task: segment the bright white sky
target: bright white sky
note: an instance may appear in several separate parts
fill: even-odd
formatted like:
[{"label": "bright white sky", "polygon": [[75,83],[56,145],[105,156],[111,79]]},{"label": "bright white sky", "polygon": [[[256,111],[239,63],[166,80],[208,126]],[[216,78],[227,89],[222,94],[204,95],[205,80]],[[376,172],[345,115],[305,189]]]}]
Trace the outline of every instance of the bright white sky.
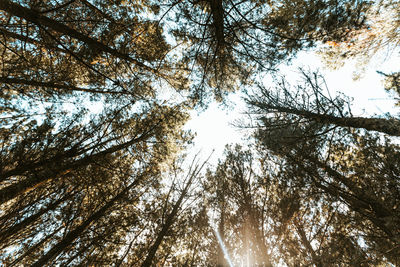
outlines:
[{"label": "bright white sky", "polygon": [[[391,73],[400,69],[400,58],[397,53],[392,53],[392,57],[384,59],[377,57],[368,66],[363,77],[357,81],[353,81],[354,63],[349,63],[339,70],[331,71],[324,68],[318,56],[308,52],[301,52],[291,66],[281,68],[288,75],[295,74],[296,69],[301,66],[314,70],[320,69],[324,75],[331,92],[340,91],[349,96],[354,98],[352,110],[354,115],[359,116],[383,115],[386,111],[394,114],[399,113],[399,109],[394,108],[395,102],[383,88],[382,81],[383,77],[375,72],[378,70],[387,73]],[[241,93],[237,93],[230,96],[229,100],[233,103],[230,108],[222,108],[216,103],[211,104],[207,110],[199,114],[192,112],[192,118],[186,126],[187,129],[190,129],[197,134],[194,140],[195,144],[193,148],[194,153],[201,152],[201,157],[206,158],[215,149],[211,161],[212,162],[220,158],[226,144],[239,143],[247,134],[243,131],[231,125],[237,120],[241,118],[246,110],[246,106],[239,95]]]},{"label": "bright white sky", "polygon": [[[376,72],[377,70],[388,73],[400,70],[400,58],[399,53],[392,53],[390,58],[375,57],[368,66],[362,78],[356,81],[352,80],[356,62],[351,62],[336,71],[327,70],[323,65],[318,56],[310,52],[300,52],[297,57],[290,66],[282,66],[281,71],[287,75],[289,79],[296,76],[298,67],[303,67],[306,69],[315,70],[319,69],[323,73],[331,92],[340,91],[349,96],[354,98],[352,111],[355,116],[363,116],[382,115],[387,112],[394,114],[398,114],[400,112],[399,108],[394,108],[395,101],[383,88],[382,80],[384,78]],[[208,109],[199,114],[198,111],[191,111],[191,119],[184,128],[189,129],[196,134],[194,141],[194,145],[189,151],[189,155],[193,156],[200,152],[200,158],[207,158],[215,150],[209,162],[213,163],[221,157],[224,149],[227,144],[241,143],[245,145],[244,139],[249,135],[249,131],[237,128],[233,124],[241,119],[245,119],[246,106],[240,95],[242,94],[238,92],[228,97],[229,107],[224,107],[219,104],[214,102],[209,105]],[[99,106],[95,105],[87,107],[93,112],[99,112]]]}]

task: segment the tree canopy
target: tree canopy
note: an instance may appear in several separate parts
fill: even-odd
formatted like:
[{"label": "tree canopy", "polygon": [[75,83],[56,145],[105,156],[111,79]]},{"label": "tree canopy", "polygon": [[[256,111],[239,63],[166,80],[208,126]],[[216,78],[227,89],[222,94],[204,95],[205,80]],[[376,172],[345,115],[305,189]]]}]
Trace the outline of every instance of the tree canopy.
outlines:
[{"label": "tree canopy", "polygon": [[[143,0],[0,0],[0,266],[370,266],[400,266],[400,121],[397,115],[379,114],[372,116],[353,115],[350,98],[344,94],[332,94],[321,72],[300,70],[302,80],[294,84],[280,73],[280,65],[289,65],[299,52],[318,53],[329,67],[336,68],[355,58],[363,67],[384,49],[398,54],[399,34],[399,2],[395,0],[370,1],[366,0],[167,0],[163,1]],[[224,102],[227,95],[239,91],[246,95],[248,118],[241,126],[251,128],[251,134],[244,144],[229,144],[216,163],[188,154],[195,135],[185,127],[192,111],[200,111],[213,101]],[[383,88],[395,94],[400,93],[398,69],[388,73],[378,70],[384,80]],[[273,83],[265,84],[264,75],[271,75]]]}]

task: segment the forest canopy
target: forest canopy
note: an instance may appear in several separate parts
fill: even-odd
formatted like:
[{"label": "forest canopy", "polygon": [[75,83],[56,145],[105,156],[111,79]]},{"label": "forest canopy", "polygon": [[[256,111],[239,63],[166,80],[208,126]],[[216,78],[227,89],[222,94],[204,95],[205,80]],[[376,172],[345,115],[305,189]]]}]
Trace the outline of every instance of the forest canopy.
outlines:
[{"label": "forest canopy", "polygon": [[[311,67],[300,70],[301,79],[294,83],[281,74],[281,65],[289,66],[299,53],[318,54],[327,68],[336,69],[351,61],[357,62],[357,74],[384,51],[398,57],[400,38],[400,2],[396,0],[192,0],[188,1],[174,0],[0,0],[0,265],[7,266],[367,266],[400,266],[400,116],[391,114],[354,115],[350,98],[346,94],[332,93],[322,73]],[[249,131],[245,144],[230,144],[216,162],[189,153],[195,134],[185,127],[193,112],[200,112],[216,101],[227,106],[226,97],[241,92],[247,105],[247,119],[240,126]],[[383,81],[381,89],[389,91],[398,101],[400,92],[400,70],[388,73],[377,70]],[[271,82],[265,83],[265,75],[272,77]]]}]

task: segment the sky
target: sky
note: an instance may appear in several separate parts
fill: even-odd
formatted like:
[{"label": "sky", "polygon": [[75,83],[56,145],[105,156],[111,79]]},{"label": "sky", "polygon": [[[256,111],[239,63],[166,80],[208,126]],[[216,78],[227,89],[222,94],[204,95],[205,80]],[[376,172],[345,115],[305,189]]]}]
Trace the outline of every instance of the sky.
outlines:
[{"label": "sky", "polygon": [[[293,60],[290,65],[284,65],[280,66],[280,71],[290,79],[296,79],[299,67],[312,70],[318,70],[322,72],[325,78],[331,93],[336,91],[341,92],[348,96],[353,98],[352,112],[354,116],[362,116],[366,117],[375,116],[381,116],[388,112],[394,115],[400,113],[400,109],[394,107],[396,100],[391,97],[383,88],[383,77],[375,71],[381,71],[385,73],[391,73],[400,69],[400,58],[399,53],[391,53],[390,56],[376,56],[372,58],[365,71],[359,80],[353,80],[354,74],[358,63],[354,61],[349,61],[345,66],[336,70],[330,70],[325,67],[318,55],[312,52],[303,51],[298,53],[297,58]],[[187,153],[191,157],[199,156],[200,158],[205,159],[212,155],[209,161],[212,164],[222,157],[225,146],[229,144],[239,144],[246,146],[246,138],[251,134],[250,130],[241,129],[237,126],[240,120],[246,120],[246,106],[243,100],[243,92],[236,92],[229,95],[227,100],[228,106],[213,101],[206,110],[202,111],[194,110],[190,112],[191,118],[189,122],[185,125],[185,129],[190,130],[195,133],[194,144]],[[87,106],[92,113],[97,113],[102,109],[94,103],[92,106]],[[266,87],[274,85],[269,81],[262,81]],[[172,94],[165,92],[164,97],[169,98]]]},{"label": "sky", "polygon": [[[354,116],[382,116],[384,113],[389,112],[394,115],[400,112],[399,108],[394,107],[395,101],[383,88],[383,77],[376,72],[377,70],[388,73],[400,70],[400,58],[399,54],[394,53],[389,57],[377,56],[372,59],[361,78],[357,81],[353,80],[354,72],[358,62],[351,61],[341,68],[337,70],[329,70],[325,68],[318,55],[311,52],[300,52],[297,57],[290,66],[281,66],[282,72],[289,76],[295,76],[297,67],[304,67],[311,70],[319,70],[323,73],[331,92],[339,91],[353,98],[352,112]],[[212,103],[207,110],[200,113],[194,111],[191,113],[192,117],[185,128],[197,133],[194,141],[195,145],[190,149],[195,153],[200,152],[201,157],[206,158],[214,150],[213,154],[210,161],[215,162],[223,153],[224,148],[227,144],[238,143],[243,143],[249,132],[234,126],[235,122],[245,117],[246,106],[239,91],[228,96],[229,107],[224,107],[217,103]]]}]

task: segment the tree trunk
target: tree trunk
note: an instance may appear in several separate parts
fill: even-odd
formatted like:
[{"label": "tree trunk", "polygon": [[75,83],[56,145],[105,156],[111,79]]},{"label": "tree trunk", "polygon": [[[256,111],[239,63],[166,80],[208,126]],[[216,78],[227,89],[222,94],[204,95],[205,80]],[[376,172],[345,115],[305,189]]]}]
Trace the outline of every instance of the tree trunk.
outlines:
[{"label": "tree trunk", "polygon": [[302,226],[297,222],[294,223],[301,240],[303,244],[311,255],[311,258],[316,267],[323,267],[323,264],[321,260],[317,255],[312,247],[312,246],[306,235]]},{"label": "tree trunk", "polygon": [[217,45],[218,49],[222,49],[225,44],[224,31],[224,11],[222,5],[222,0],[208,0],[210,5],[212,17],[213,17],[213,25],[215,29],[215,36],[217,41]]},{"label": "tree trunk", "polygon": [[[50,234],[48,235],[36,244],[29,248],[25,253],[20,256],[14,261],[10,264],[10,267],[14,266],[22,260],[33,252],[38,250],[41,246],[49,240],[63,228],[63,226],[60,226],[54,231]],[[24,266],[22,265],[17,265],[20,266]]]},{"label": "tree trunk", "polygon": [[2,244],[6,243],[8,238],[16,234],[23,229],[27,227],[34,222],[44,214],[51,210],[55,208],[60,204],[73,196],[73,194],[69,193],[68,194],[54,202],[50,204],[46,207],[41,209],[36,213],[26,218],[22,221],[0,232],[0,243]]},{"label": "tree trunk", "polygon": [[314,181],[315,185],[330,195],[338,197],[344,200],[351,209],[369,219],[374,225],[385,233],[392,241],[394,236],[393,233],[397,229],[389,229],[385,224],[383,218],[392,218],[393,214],[387,207],[376,198],[367,194],[365,194],[363,190],[346,177],[319,160],[308,156],[302,156],[307,160],[311,162],[324,171],[347,188],[347,191],[331,184],[325,185],[323,184],[324,180],[318,175],[315,175],[315,169],[306,168],[303,162],[298,162],[299,158],[297,159],[289,157],[290,160],[310,175],[315,176]]},{"label": "tree trunk", "polygon": [[71,245],[93,222],[99,219],[104,216],[105,212],[115,204],[119,200],[134,186],[143,178],[143,175],[139,177],[132,183],[121,192],[109,201],[97,211],[90,216],[83,222],[73,230],[66,235],[60,242],[55,245],[45,254],[40,258],[33,264],[30,266],[35,267],[41,267],[45,266],[48,262],[61,253]]},{"label": "tree trunk", "polygon": [[163,226],[156,239],[156,240],[149,250],[148,254],[141,266],[142,267],[150,267],[157,251],[169,229],[174,222],[177,214],[184,198],[185,197],[190,186],[195,175],[193,173],[189,180],[182,192],[177,202],[175,203],[171,212],[168,216]]},{"label": "tree trunk", "polygon": [[20,194],[26,191],[30,190],[51,179],[54,179],[64,174],[70,170],[89,165],[95,161],[104,157],[105,156],[123,149],[128,147],[138,142],[143,141],[149,137],[150,132],[148,131],[143,134],[137,138],[131,140],[122,144],[116,145],[112,147],[93,155],[90,155],[78,160],[76,160],[73,162],[52,162],[55,167],[52,169],[45,169],[38,172],[17,183],[8,186],[0,190],[0,203],[3,203],[16,197]]},{"label": "tree trunk", "polygon": [[69,91],[88,92],[88,93],[101,94],[127,95],[131,95],[133,94],[127,91],[105,91],[93,89],[77,87],[75,86],[63,84],[58,84],[51,82],[42,82],[38,81],[28,80],[17,78],[0,77],[0,82],[2,82],[8,84],[18,84],[30,86],[35,86],[47,88],[58,89],[65,89]]},{"label": "tree trunk", "polygon": [[3,10],[12,15],[22,18],[39,26],[44,26],[49,28],[59,33],[67,35],[87,44],[91,47],[100,51],[105,52],[114,56],[128,61],[135,64],[140,67],[157,75],[160,76],[160,74],[158,71],[131,57],[127,54],[122,53],[117,50],[106,45],[59,22],[55,20],[49,18],[42,15],[38,12],[7,0],[0,0],[0,9]]},{"label": "tree trunk", "polygon": [[275,110],[278,112],[293,114],[306,118],[312,119],[315,121],[326,124],[332,124],[344,127],[361,128],[374,131],[385,133],[392,136],[400,136],[400,120],[394,119],[373,118],[357,117],[339,117],[332,115],[322,114],[311,112],[312,111],[294,109],[281,106],[276,106],[271,104],[265,103],[258,103],[252,102],[250,103],[262,109],[266,109]]},{"label": "tree trunk", "polygon": [[43,46],[49,49],[52,49],[68,54],[68,51],[65,50],[56,46],[53,46],[49,44],[43,43],[35,39],[31,38],[27,36],[22,35],[12,32],[0,28],[0,33],[7,37],[13,38],[21,41],[25,43],[28,43],[33,44],[39,46]]}]

